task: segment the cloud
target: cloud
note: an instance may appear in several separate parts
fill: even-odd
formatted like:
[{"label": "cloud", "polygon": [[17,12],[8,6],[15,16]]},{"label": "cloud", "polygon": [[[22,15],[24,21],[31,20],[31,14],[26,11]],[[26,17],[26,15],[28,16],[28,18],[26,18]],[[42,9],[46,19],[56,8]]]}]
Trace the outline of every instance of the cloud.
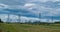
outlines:
[{"label": "cloud", "polygon": [[[39,13],[41,13],[42,16],[59,16],[60,12],[59,10],[60,10],[60,2],[59,2],[60,0],[25,0],[23,1],[23,0],[21,0],[22,1],[23,5],[21,5],[19,4],[19,5],[16,4],[16,5],[13,4],[13,5],[8,5],[8,4],[0,4],[0,7],[1,9],[10,9],[10,12],[12,12],[12,9],[13,11],[16,11],[16,10],[20,12],[16,14],[21,14],[21,15],[23,14],[24,15],[27,14],[27,15],[33,15],[33,14],[39,17]],[[18,2],[18,3],[21,3],[19,2],[20,0],[15,0],[15,1],[13,0],[14,2],[16,2],[16,3]],[[26,14],[25,11],[29,11]],[[21,12],[21,9],[22,9],[23,13]],[[10,4],[12,4],[10,3]],[[25,1],[25,2],[24,1]],[[24,2],[24,3],[23,2]]]},{"label": "cloud", "polygon": [[3,22],[4,20],[4,22],[8,20],[6,20],[7,18],[7,14],[0,14],[0,20],[1,18]]},{"label": "cloud", "polygon": [[[31,7],[32,9],[29,9],[30,10],[30,12],[32,12],[36,14],[39,15],[40,12],[42,14],[42,17],[44,14],[45,16],[58,16],[59,13],[60,13],[58,10],[59,10],[60,7],[58,6],[58,4],[56,4],[56,2],[51,2],[52,0],[51,1],[48,1],[46,0],[47,2],[44,3],[44,4],[36,4],[36,3],[34,3],[35,4],[34,6],[33,5],[31,5]],[[57,0],[55,0],[55,1],[57,1]],[[28,7],[28,6],[25,6]],[[45,1],[45,0],[44,0]],[[54,0],[53,1],[54,1]],[[58,3],[58,2],[57,2]],[[32,4],[32,3],[31,3]],[[55,4],[54,4],[55,3]],[[30,6],[29,7],[30,7]]]},{"label": "cloud", "polygon": [[8,8],[8,5],[2,4],[0,2],[0,9],[3,9]]},{"label": "cloud", "polygon": [[[52,20],[50,19],[42,19],[30,17],[20,16],[20,21],[21,22],[26,22],[31,21],[32,22],[37,21],[46,22],[50,21],[48,22],[52,22]],[[11,15],[10,13],[9,18],[9,22],[19,22],[18,20],[19,18],[17,15]],[[7,21],[8,17],[8,14],[0,14],[0,19],[1,17],[2,21],[7,22],[8,20]]]},{"label": "cloud", "polygon": [[60,0],[39,0],[42,2],[52,1],[53,2],[60,1]]},{"label": "cloud", "polygon": [[32,3],[31,3],[27,3],[23,6],[29,9],[31,9],[36,5]]},{"label": "cloud", "polygon": [[[47,5],[47,3],[44,3],[45,4],[25,3],[25,5],[21,6],[21,5],[5,5],[5,4],[1,4],[1,6],[4,6],[2,8],[7,8],[7,9],[25,9],[26,11],[28,11],[37,15],[39,15],[40,12],[41,14],[46,15],[48,16],[49,15],[50,16],[50,15],[55,15],[55,14],[58,14],[58,12],[60,13],[59,11],[57,11],[58,9],[52,8],[51,4],[50,4],[51,2],[50,3],[48,2],[49,5]],[[55,13],[56,10],[56,13]],[[51,14],[49,15],[49,14]],[[47,5],[47,6],[46,5]],[[49,5],[50,5],[50,6]],[[49,6],[49,7],[48,7]]]},{"label": "cloud", "polygon": [[35,2],[45,2],[43,3],[50,1],[54,2],[59,1],[60,1],[60,0],[24,0],[29,3],[30,1],[30,3]]}]

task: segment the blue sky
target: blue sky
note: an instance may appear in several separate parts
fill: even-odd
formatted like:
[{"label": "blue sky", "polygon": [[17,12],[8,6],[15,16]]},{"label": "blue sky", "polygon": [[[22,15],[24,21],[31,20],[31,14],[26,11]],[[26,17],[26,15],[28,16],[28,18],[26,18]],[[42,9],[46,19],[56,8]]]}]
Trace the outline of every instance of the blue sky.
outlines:
[{"label": "blue sky", "polygon": [[51,19],[51,16],[54,16],[54,19],[59,19],[60,21],[60,0],[0,0],[0,14],[6,14],[19,15],[28,17],[39,18],[39,14],[41,13],[41,17],[44,18],[49,19],[47,18]]}]

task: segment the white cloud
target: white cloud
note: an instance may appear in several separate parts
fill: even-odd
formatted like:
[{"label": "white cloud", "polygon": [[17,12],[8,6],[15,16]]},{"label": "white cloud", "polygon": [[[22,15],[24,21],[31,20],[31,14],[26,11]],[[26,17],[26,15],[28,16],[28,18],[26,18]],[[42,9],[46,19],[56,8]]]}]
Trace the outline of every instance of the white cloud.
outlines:
[{"label": "white cloud", "polygon": [[4,20],[4,22],[8,20],[6,20],[7,18],[7,14],[0,14],[0,20],[1,18],[3,22]]},{"label": "white cloud", "polygon": [[[39,15],[39,13],[42,13],[42,16],[58,16],[58,15],[60,12],[59,10],[60,10],[60,9],[51,8],[47,7],[46,7],[42,5],[35,4],[34,7],[32,4],[31,7],[33,9],[29,9],[30,11],[31,12],[37,14],[35,15]],[[30,7],[31,6],[27,6],[25,7]],[[28,9],[29,8],[27,8],[27,9]],[[36,10],[33,10],[34,9]],[[46,13],[46,14],[45,15],[45,13]]]},{"label": "white cloud", "polygon": [[0,9],[3,9],[8,8],[8,5],[2,4],[0,2]]},{"label": "white cloud", "polygon": [[[26,2],[24,5],[6,5],[6,4],[2,4],[0,3],[0,9],[2,11],[1,9],[26,9],[24,11],[26,10],[29,11],[30,13],[34,13],[35,15],[39,16],[39,13],[41,13],[42,14],[42,16],[57,16],[60,15],[60,8],[57,8],[57,9],[55,8],[46,7],[42,4],[48,1],[52,1],[52,2],[60,1],[60,0],[25,0]],[[18,16],[17,15],[12,15],[10,16],[10,19],[18,19]],[[7,18],[7,15],[5,16],[5,15],[2,15],[1,18],[3,19],[3,18],[6,19]],[[28,19],[29,20],[29,19],[32,19],[32,18],[30,18],[28,19],[28,17],[21,17],[23,21],[23,19]],[[18,3],[21,3],[18,1],[17,0],[14,0],[17,1]],[[3,11],[9,13],[8,11]],[[36,4],[38,2],[39,4]],[[46,21],[46,19],[43,20]],[[60,5],[60,3],[58,5]],[[19,12],[20,15],[20,12]],[[34,18],[33,18],[34,21]],[[42,2],[40,3],[40,2]],[[51,3],[49,2],[49,3]],[[23,14],[21,13],[21,14]],[[35,19],[37,19],[35,18]],[[35,3],[34,3],[35,2]],[[18,14],[18,13],[17,14]]]},{"label": "white cloud", "polygon": [[[34,14],[39,15],[39,13],[42,13],[43,17],[44,15],[48,16],[55,15],[55,16],[60,13],[60,10],[59,12],[60,9],[56,9],[52,8],[46,7],[40,4],[32,3],[32,2],[36,1],[34,2],[39,2],[37,1],[41,2],[54,1],[55,2],[56,1],[60,1],[60,0],[28,0],[28,2],[24,3],[26,4],[22,6],[20,5],[10,5],[0,4],[0,8],[4,8],[13,9],[25,9],[32,13],[36,13]],[[30,1],[30,2],[29,3],[29,1]],[[59,3],[59,5],[60,5],[60,4]]]},{"label": "white cloud", "polygon": [[[47,18],[43,19],[35,18],[30,17],[20,16],[20,20],[22,20],[20,22],[25,22],[32,21],[30,22],[38,21],[45,22],[49,22],[49,23],[53,21],[50,19],[45,19]],[[17,22],[19,21],[17,21],[19,17],[16,15],[11,15],[9,16],[10,22]],[[2,21],[6,22],[8,18],[8,15],[6,14],[0,14],[0,19],[1,17]],[[57,20],[52,20],[55,22]],[[57,21],[59,21],[58,19]]]},{"label": "white cloud", "polygon": [[33,2],[43,2],[52,1],[53,2],[60,1],[60,0],[27,0],[25,1],[29,3],[30,1],[30,3]]},{"label": "white cloud", "polygon": [[27,3],[23,6],[26,7],[24,8],[31,9],[35,6],[37,6],[35,4],[31,3]]},{"label": "white cloud", "polygon": [[[51,15],[55,15],[55,16],[60,13],[59,11],[59,9],[49,8],[48,7],[45,7],[43,5],[35,4],[35,3],[25,3],[25,5],[24,6],[21,6],[21,5],[13,5],[13,6],[12,5],[5,5],[5,4],[1,4],[1,6],[3,6],[2,8],[8,8],[8,9],[25,9],[31,12],[31,13],[35,13],[36,15],[39,15],[39,13],[47,13],[47,14],[42,14],[48,16],[48,15],[51,16]],[[35,10],[34,10],[35,9]],[[50,15],[49,14],[50,14]]]}]

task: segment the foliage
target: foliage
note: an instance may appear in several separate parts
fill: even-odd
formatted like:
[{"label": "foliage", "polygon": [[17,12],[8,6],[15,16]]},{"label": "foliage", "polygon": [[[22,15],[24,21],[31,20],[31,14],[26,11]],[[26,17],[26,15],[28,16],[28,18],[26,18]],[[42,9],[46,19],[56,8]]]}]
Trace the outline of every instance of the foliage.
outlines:
[{"label": "foliage", "polygon": [[4,23],[3,22],[0,18],[0,23]]}]

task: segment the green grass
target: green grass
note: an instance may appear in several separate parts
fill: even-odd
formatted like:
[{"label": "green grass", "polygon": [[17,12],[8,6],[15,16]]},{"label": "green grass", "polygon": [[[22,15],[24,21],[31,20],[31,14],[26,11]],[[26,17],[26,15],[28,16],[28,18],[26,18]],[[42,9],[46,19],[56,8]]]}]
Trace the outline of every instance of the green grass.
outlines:
[{"label": "green grass", "polygon": [[58,25],[47,25],[49,26],[45,25],[37,25],[25,24],[12,24],[0,23],[0,30],[4,31],[2,32],[8,32],[6,31],[11,32],[60,32],[60,25],[56,26]]}]

